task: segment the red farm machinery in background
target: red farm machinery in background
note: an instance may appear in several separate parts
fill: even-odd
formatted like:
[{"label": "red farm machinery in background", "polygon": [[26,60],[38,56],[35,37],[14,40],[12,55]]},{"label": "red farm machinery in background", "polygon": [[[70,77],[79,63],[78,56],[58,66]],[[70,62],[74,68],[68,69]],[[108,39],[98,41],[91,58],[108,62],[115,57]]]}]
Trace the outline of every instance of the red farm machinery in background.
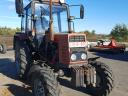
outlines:
[{"label": "red farm machinery in background", "polygon": [[118,44],[114,38],[112,37],[109,43],[107,44],[104,43],[106,42],[102,40],[98,40],[97,45],[90,48],[90,51],[94,51],[103,52],[107,52],[116,53],[125,52],[126,47],[125,44]]}]

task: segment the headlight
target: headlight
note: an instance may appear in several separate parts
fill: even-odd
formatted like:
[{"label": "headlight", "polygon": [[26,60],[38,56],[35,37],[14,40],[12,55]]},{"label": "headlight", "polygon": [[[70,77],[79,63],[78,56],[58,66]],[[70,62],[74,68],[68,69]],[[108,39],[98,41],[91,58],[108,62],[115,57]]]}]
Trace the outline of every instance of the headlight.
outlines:
[{"label": "headlight", "polygon": [[86,53],[82,53],[81,56],[82,61],[83,60],[87,59],[87,54]]},{"label": "headlight", "polygon": [[77,57],[76,54],[72,54],[71,56],[71,60],[74,61],[76,61]]}]

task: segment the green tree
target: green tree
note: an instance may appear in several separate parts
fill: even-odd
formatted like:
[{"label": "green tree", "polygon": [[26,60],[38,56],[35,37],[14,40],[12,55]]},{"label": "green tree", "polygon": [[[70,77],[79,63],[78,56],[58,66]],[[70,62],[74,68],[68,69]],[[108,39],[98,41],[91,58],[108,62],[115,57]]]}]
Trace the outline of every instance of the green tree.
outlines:
[{"label": "green tree", "polygon": [[112,30],[110,35],[116,39],[118,41],[128,41],[128,29],[126,25],[124,24],[117,24]]},{"label": "green tree", "polygon": [[0,27],[0,35],[2,35],[6,36],[4,35],[8,36],[8,35],[12,36],[16,33],[14,32],[19,32],[21,30],[18,28],[9,28],[5,26],[6,27]]},{"label": "green tree", "polygon": [[91,34],[92,32],[92,35],[95,35],[95,30],[92,30]]}]

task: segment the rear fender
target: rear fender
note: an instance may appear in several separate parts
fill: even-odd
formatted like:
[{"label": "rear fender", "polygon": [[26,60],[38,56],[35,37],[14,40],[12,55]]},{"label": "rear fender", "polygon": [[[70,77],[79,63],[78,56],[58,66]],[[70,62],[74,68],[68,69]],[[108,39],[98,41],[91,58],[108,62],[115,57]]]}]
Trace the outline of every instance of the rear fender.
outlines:
[{"label": "rear fender", "polygon": [[15,45],[17,41],[23,41],[28,39],[29,37],[24,33],[18,32],[14,35],[13,44],[13,48],[15,51]]}]

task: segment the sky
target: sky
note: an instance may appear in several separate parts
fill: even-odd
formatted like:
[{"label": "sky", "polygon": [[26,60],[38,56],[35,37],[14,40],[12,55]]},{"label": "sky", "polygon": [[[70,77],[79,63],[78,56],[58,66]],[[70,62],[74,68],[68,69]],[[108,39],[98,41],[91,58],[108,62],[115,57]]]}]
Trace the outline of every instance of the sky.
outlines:
[{"label": "sky", "polygon": [[[89,31],[95,30],[97,34],[109,34],[113,27],[117,24],[124,24],[128,25],[128,0],[67,0],[65,1],[69,4],[75,5],[73,4],[83,4],[85,8],[85,15],[84,19],[80,20],[77,20],[73,23],[75,23],[75,30],[78,31],[91,30]],[[0,26],[5,26],[14,28],[16,27],[20,27],[20,19],[16,13],[15,10],[15,0],[1,0],[0,5]],[[72,10],[78,17],[79,11],[77,13],[76,10]]]}]

